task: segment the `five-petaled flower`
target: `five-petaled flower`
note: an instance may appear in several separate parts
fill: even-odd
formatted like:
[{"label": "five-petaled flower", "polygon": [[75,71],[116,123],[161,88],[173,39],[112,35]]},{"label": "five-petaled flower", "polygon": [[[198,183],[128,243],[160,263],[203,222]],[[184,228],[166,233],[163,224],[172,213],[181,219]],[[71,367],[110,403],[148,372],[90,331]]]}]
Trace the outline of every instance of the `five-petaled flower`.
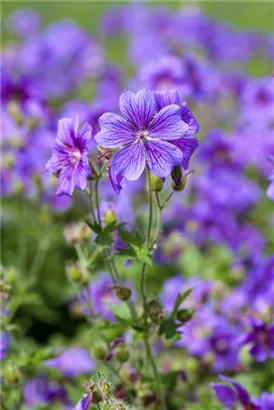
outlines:
[{"label": "five-petaled flower", "polygon": [[130,180],[137,180],[143,172],[146,166],[154,174],[159,177],[163,178],[169,175],[175,165],[180,165],[183,160],[183,154],[180,148],[176,146],[173,142],[186,135],[189,129],[189,125],[181,119],[181,107],[177,104],[169,104],[159,108],[156,99],[156,94],[150,90],[144,89],[137,93],[136,95],[131,92],[126,92],[121,95],[120,100],[120,110],[124,117],[111,113],[106,113],[101,116],[99,122],[102,130],[95,136],[97,142],[101,147],[115,149],[120,148],[113,156],[110,166],[110,172],[111,180],[119,184],[123,178]]},{"label": "five-petaled flower", "polygon": [[75,188],[75,187],[81,190],[85,190],[87,186],[87,179],[91,174],[88,158],[88,150],[87,145],[92,136],[92,127],[86,123],[79,129],[79,122],[78,118],[73,119],[63,118],[58,123],[57,137],[54,144],[52,152],[52,156],[46,164],[46,169],[58,175],[57,195],[64,194],[71,196]]}]

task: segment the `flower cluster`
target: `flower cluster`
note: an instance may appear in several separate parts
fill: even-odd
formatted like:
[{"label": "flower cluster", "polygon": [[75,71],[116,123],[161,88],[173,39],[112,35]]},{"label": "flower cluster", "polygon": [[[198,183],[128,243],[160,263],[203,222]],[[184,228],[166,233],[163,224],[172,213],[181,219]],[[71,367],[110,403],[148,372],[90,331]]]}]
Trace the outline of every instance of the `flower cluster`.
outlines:
[{"label": "flower cluster", "polygon": [[[161,6],[133,2],[103,9],[94,37],[72,20],[62,19],[45,25],[42,16],[29,8],[16,9],[3,21],[4,39],[1,54],[2,117],[1,168],[3,247],[0,274],[1,328],[0,349],[2,393],[1,403],[5,409],[111,410],[226,409],[272,410],[274,405],[273,388],[274,329],[273,305],[274,295],[273,217],[274,183],[273,163],[274,79],[270,74],[274,39],[266,33],[236,29],[203,13],[199,6]],[[92,11],[95,5],[84,3],[78,9]]]}]

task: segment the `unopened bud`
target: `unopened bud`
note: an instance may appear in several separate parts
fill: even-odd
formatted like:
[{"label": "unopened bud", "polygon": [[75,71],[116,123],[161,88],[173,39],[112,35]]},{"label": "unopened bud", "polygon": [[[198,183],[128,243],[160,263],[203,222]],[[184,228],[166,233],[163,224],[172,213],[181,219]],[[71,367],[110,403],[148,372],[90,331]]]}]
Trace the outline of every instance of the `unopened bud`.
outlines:
[{"label": "unopened bud", "polygon": [[164,313],[163,308],[161,304],[158,300],[153,300],[149,302],[147,307],[148,313],[148,315],[153,322],[157,323],[161,322],[164,316]]},{"label": "unopened bud", "polygon": [[105,399],[107,400],[111,397],[112,393],[111,387],[107,380],[105,379],[104,379],[100,381],[100,387],[101,391],[103,394]]},{"label": "unopened bud", "polygon": [[90,387],[90,391],[92,395],[91,402],[91,403],[96,404],[100,403],[103,399],[103,396],[101,391],[98,385],[94,383]]},{"label": "unopened bud", "polygon": [[5,381],[10,385],[14,385],[19,384],[22,378],[21,374],[18,368],[14,367],[15,366],[11,366],[7,368],[5,374]]},{"label": "unopened bud", "polygon": [[173,190],[176,191],[181,191],[185,188],[188,176],[193,171],[190,171],[183,175],[181,166],[175,166],[173,169],[171,176],[172,176],[172,180],[171,185]]},{"label": "unopened bud", "polygon": [[79,235],[81,240],[84,241],[88,241],[91,237],[91,233],[92,233],[90,228],[89,227],[86,223],[84,223],[80,225]]},{"label": "unopened bud", "polygon": [[108,352],[108,350],[106,344],[102,343],[99,343],[95,345],[92,350],[93,352],[93,356],[98,360],[104,360]]},{"label": "unopened bud", "polygon": [[138,393],[137,393],[141,403],[142,403],[142,405],[146,406],[157,401],[156,396],[152,389],[146,388],[142,388],[138,390]]},{"label": "unopened bud", "polygon": [[132,294],[131,289],[128,288],[123,286],[116,286],[115,288],[116,296],[122,301],[126,301],[130,299],[131,295]]},{"label": "unopened bud", "polygon": [[88,275],[86,269],[83,267],[78,263],[66,265],[66,273],[69,281],[70,281],[73,283],[75,283],[83,285],[83,286],[87,284],[88,282]]},{"label": "unopened bud", "polygon": [[180,309],[177,313],[177,320],[178,320],[183,323],[185,323],[189,321],[192,317],[194,313],[194,309]]},{"label": "unopened bud", "polygon": [[129,358],[129,353],[128,349],[124,346],[118,346],[115,353],[115,357],[118,361],[122,363],[126,362]]},{"label": "unopened bud", "polygon": [[152,174],[151,175],[151,179],[152,191],[155,192],[161,192],[163,188],[164,182],[164,180],[163,179],[156,176]]},{"label": "unopened bud", "polygon": [[115,221],[116,223],[117,218],[115,212],[111,209],[109,209],[105,211],[104,216],[104,221],[106,225],[110,225],[114,223]]},{"label": "unopened bud", "polygon": [[1,280],[0,281],[0,299],[7,299],[9,295],[10,289],[11,289],[10,285],[9,285],[5,283]]},{"label": "unopened bud", "polygon": [[8,285],[13,285],[16,281],[18,277],[18,273],[19,275],[17,268],[13,267],[10,267],[5,270],[5,283]]}]

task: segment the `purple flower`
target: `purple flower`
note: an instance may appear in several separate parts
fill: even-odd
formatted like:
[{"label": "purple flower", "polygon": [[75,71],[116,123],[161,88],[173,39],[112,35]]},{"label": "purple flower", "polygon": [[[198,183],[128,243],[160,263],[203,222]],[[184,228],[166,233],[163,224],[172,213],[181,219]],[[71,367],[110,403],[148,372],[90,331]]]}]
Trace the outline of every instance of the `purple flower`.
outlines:
[{"label": "purple flower", "polygon": [[86,395],[74,406],[72,410],[88,410],[90,408],[92,397],[92,393]]},{"label": "purple flower", "polygon": [[5,359],[10,342],[10,338],[8,333],[4,332],[2,332],[0,336],[0,360],[1,360]]},{"label": "purple flower", "polygon": [[49,360],[44,364],[48,367],[52,368],[57,369],[66,377],[75,377],[82,374],[87,374],[91,373],[94,369],[94,362],[92,358],[88,354],[85,350],[79,347],[75,347],[65,351],[55,358]]},{"label": "purple flower", "polygon": [[250,332],[247,334],[242,343],[244,345],[249,344],[253,345],[250,350],[250,354],[254,357],[256,361],[261,362],[265,361],[269,358],[274,357],[274,325],[268,325],[265,323],[254,319],[250,319],[250,323],[252,328]]},{"label": "purple flower", "polygon": [[[263,392],[258,399],[258,403],[260,407],[260,410],[274,410],[274,393],[271,393]],[[257,401],[256,399],[256,403],[257,405]]]},{"label": "purple flower", "polygon": [[126,92],[121,95],[120,100],[120,109],[124,117],[111,113],[104,114],[100,119],[101,131],[97,134],[95,138],[99,145],[105,148],[122,148],[113,155],[111,163],[111,171],[116,177],[125,178],[129,180],[137,180],[143,172],[146,166],[154,174],[160,177],[165,177],[170,174],[174,165],[182,163],[182,153],[175,145],[170,143],[171,140],[176,140],[185,135],[189,128],[187,124],[181,120],[180,113],[180,107],[175,104],[168,105],[157,112],[157,107],[154,93],[150,90],[144,89],[137,93],[136,95],[131,92]]},{"label": "purple flower", "polygon": [[88,159],[88,152],[87,145],[92,136],[92,128],[86,123],[79,129],[78,119],[63,118],[58,124],[57,137],[52,152],[52,156],[46,165],[46,168],[53,173],[58,173],[58,178],[57,195],[64,194],[71,196],[75,188],[75,187],[81,190],[85,190],[87,186],[87,179],[91,174]]},{"label": "purple flower", "polygon": [[249,394],[238,382],[231,379],[223,376],[219,376],[220,380],[221,380],[229,384],[229,386],[222,384],[211,383],[211,386],[214,390],[218,399],[219,399],[226,409],[234,409],[235,405],[239,403],[245,408],[252,408],[253,410],[260,409],[254,403]]},{"label": "purple flower", "polygon": [[41,405],[50,404],[56,403],[63,404],[62,408],[65,410],[70,410],[71,408],[70,401],[69,403],[68,393],[64,386],[59,382],[53,380],[49,382],[44,376],[38,376],[27,381],[24,386],[24,401],[28,409],[29,408],[37,408],[37,405]]},{"label": "purple flower", "polygon": [[[181,164],[184,169],[188,169],[189,163],[190,158],[198,146],[199,144],[196,138],[192,137],[199,132],[199,125],[196,119],[186,103],[184,102],[181,106],[180,113],[182,121],[188,125],[188,129],[185,133],[181,138],[174,140],[168,141],[173,144],[180,149],[182,155],[182,159]],[[155,96],[158,110],[160,110],[169,105],[173,104],[180,105],[180,100],[178,92],[174,90],[169,90],[165,92],[155,92]]]}]

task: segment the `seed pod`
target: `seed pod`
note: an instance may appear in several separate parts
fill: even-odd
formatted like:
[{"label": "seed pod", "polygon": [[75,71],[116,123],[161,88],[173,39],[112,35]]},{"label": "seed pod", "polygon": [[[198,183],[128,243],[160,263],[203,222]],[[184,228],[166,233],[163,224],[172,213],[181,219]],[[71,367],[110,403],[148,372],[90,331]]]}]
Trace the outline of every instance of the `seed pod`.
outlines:
[{"label": "seed pod", "polygon": [[80,284],[83,286],[85,286],[88,282],[88,275],[86,269],[83,267],[78,263],[71,263],[66,266],[66,273],[69,281],[70,281],[73,283]]},{"label": "seed pod", "polygon": [[151,179],[152,191],[155,192],[161,192],[163,188],[164,182],[164,180],[163,179],[156,176],[152,174],[151,175]]},{"label": "seed pod", "polygon": [[97,343],[93,348],[93,356],[98,360],[104,360],[108,352],[108,350],[106,344],[102,343]]},{"label": "seed pod", "polygon": [[126,301],[130,299],[131,295],[132,294],[131,289],[128,288],[123,286],[117,286],[115,287],[116,295],[121,301]]},{"label": "seed pod", "polygon": [[158,300],[152,300],[147,304],[148,315],[153,322],[157,323],[161,322],[164,316],[164,312],[163,308],[161,304]]},{"label": "seed pod", "polygon": [[92,396],[91,401],[91,403],[96,404],[100,403],[103,399],[103,396],[101,391],[98,385],[94,383],[90,387],[90,391]]},{"label": "seed pod", "polygon": [[129,358],[129,353],[128,349],[124,346],[118,346],[115,353],[115,356],[118,361],[122,363],[126,362]]},{"label": "seed pod", "polygon": [[181,323],[185,323],[189,321],[192,317],[194,313],[194,309],[180,309],[177,313],[177,321],[178,319]]}]

